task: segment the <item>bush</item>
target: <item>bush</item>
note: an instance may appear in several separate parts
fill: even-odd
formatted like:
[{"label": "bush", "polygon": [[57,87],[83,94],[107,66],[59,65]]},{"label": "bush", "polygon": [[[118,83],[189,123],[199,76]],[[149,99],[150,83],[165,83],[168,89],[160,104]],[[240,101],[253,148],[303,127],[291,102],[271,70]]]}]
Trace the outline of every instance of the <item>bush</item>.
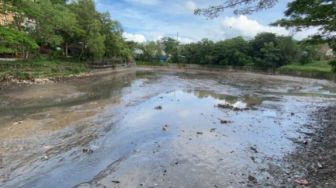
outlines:
[{"label": "bush", "polygon": [[334,60],[329,63],[332,67],[333,72],[336,72],[336,60]]}]

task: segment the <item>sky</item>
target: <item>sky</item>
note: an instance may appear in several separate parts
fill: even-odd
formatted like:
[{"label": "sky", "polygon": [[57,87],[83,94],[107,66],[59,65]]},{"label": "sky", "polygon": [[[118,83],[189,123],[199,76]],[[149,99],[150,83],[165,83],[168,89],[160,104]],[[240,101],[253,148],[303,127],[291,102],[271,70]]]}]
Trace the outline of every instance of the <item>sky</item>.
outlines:
[{"label": "sky", "polygon": [[221,0],[95,0],[98,11],[103,12],[109,12],[112,18],[119,21],[123,27],[124,31],[123,37],[130,41],[143,42],[160,39],[163,37],[173,37],[184,43],[196,42],[205,38],[216,41],[228,39],[239,36],[242,36],[247,39],[252,38],[257,34],[261,32],[272,32],[281,35],[290,35],[299,40],[303,39],[313,33],[316,29],[310,29],[297,33],[290,30],[286,30],[285,28],[269,26],[269,24],[279,19],[285,17],[283,13],[286,9],[287,3],[292,0],[280,0],[276,6],[270,9],[255,13],[251,15],[234,15],[232,10],[227,10],[217,18],[213,19],[208,19],[202,16],[194,16],[193,11],[197,8],[205,8],[211,5],[215,5],[221,2]]}]

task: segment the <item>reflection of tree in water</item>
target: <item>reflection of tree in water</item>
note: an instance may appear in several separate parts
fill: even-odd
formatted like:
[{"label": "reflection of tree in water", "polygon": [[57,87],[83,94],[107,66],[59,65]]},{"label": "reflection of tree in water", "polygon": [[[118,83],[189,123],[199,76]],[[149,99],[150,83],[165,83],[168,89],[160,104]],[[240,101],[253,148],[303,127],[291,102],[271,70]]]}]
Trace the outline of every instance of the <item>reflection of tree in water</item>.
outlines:
[{"label": "reflection of tree in water", "polygon": [[262,104],[263,100],[264,99],[259,96],[254,96],[248,95],[241,97],[234,96],[216,93],[212,91],[200,90],[196,91],[188,91],[188,93],[192,93],[199,98],[206,98],[211,97],[219,100],[223,100],[228,103],[233,104],[240,101],[240,102],[247,103],[245,104],[249,107],[257,106]]}]

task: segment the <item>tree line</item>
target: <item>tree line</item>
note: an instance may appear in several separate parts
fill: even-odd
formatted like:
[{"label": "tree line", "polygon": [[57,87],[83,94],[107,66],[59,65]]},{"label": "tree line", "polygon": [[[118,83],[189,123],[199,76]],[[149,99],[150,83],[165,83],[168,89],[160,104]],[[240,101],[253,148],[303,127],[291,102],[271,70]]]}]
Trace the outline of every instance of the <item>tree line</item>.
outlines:
[{"label": "tree line", "polygon": [[94,0],[74,0],[70,1],[64,0],[2,0],[0,3],[0,14],[5,17],[10,16],[14,18],[0,27],[0,54],[16,54],[20,53],[25,58],[31,58],[41,53],[45,53],[54,57],[71,57],[83,59],[95,59],[119,57],[126,59],[131,58],[131,53],[122,36],[123,31],[119,22],[112,19],[109,13],[101,13],[96,10]]},{"label": "tree line", "polygon": [[301,41],[297,41],[289,36],[279,36],[273,33],[264,32],[257,35],[251,40],[247,40],[242,37],[238,37],[226,40],[216,42],[206,39],[194,43],[184,44],[179,43],[177,40],[170,38],[164,38],[155,42],[153,41],[141,44],[133,44],[129,46],[134,50],[132,51],[141,50],[140,53],[135,53],[135,58],[140,61],[159,61],[161,56],[167,56],[169,62],[174,63],[223,65],[236,66],[252,66],[270,68],[274,68],[295,62],[304,64],[316,60],[327,59],[324,54],[319,51],[321,45],[313,44],[305,40]]}]

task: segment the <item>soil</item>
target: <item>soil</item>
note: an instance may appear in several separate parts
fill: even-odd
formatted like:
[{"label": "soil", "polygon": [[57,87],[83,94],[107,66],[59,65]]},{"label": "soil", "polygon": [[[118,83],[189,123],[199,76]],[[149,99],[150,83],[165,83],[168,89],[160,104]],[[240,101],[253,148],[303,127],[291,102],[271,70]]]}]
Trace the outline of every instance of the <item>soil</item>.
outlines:
[{"label": "soil", "polygon": [[[42,85],[11,85],[0,89],[0,187],[150,187],[335,187],[336,151],[336,84],[328,81],[284,76],[275,76],[241,72],[210,72],[202,70],[174,70],[139,68],[138,70],[93,76],[56,83],[46,83]],[[220,108],[219,104],[226,104]]]}]

